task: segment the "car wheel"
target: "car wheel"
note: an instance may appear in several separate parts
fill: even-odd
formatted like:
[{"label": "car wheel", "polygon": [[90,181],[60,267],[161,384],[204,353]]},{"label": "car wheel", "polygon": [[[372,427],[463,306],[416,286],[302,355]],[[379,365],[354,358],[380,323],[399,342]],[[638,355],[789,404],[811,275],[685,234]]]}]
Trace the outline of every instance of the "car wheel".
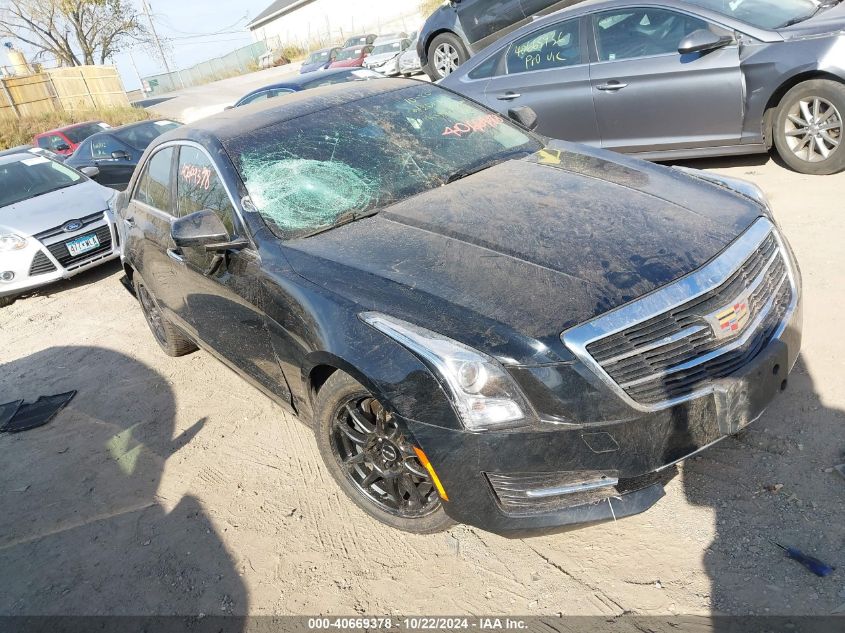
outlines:
[{"label": "car wheel", "polygon": [[801,173],[817,175],[827,175],[837,173],[845,169],[845,151],[842,147],[845,109],[845,85],[826,80],[811,80],[794,87],[782,99],[774,118],[774,142],[781,159],[792,169]]},{"label": "car wheel", "polygon": [[4,308],[10,306],[15,302],[17,297],[13,296],[9,296],[5,297],[0,297],[0,308]]},{"label": "car wheel", "polygon": [[468,60],[469,55],[460,38],[451,33],[443,33],[434,38],[429,48],[428,55],[429,60],[425,70],[433,81],[440,80],[454,72],[459,66]]},{"label": "car wheel", "polygon": [[166,319],[158,303],[152,294],[136,275],[134,282],[135,294],[138,299],[148,325],[156,341],[164,352],[169,356],[176,357],[184,356],[197,350],[196,345]]},{"label": "car wheel", "polygon": [[455,523],[446,515],[436,488],[426,470],[420,463],[406,434],[382,405],[366,388],[342,371],[335,371],[318,393],[315,414],[319,450],[331,474],[347,496],[372,517],[392,527],[412,533],[428,534],[443,531]]}]

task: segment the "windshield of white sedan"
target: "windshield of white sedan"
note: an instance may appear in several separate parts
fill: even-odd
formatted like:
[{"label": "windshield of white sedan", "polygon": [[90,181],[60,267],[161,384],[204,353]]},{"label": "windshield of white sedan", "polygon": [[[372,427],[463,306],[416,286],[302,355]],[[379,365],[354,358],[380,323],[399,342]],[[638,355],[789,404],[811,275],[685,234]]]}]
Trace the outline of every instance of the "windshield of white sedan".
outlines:
[{"label": "windshield of white sedan", "polygon": [[287,121],[230,142],[229,148],[255,207],[278,237],[287,238],[301,237],[373,212],[388,205],[445,184],[502,161],[538,151],[542,147],[536,140],[500,116],[433,86],[414,86],[345,104]]},{"label": "windshield of white sedan", "polygon": [[0,164],[0,208],[9,205],[31,198],[55,191],[78,183],[83,178],[79,173],[45,157],[33,157],[10,163]]},{"label": "windshield of white sedan", "polygon": [[689,0],[692,4],[721,13],[756,27],[764,29],[776,29],[805,20],[814,15],[819,7],[818,3],[813,0]]}]

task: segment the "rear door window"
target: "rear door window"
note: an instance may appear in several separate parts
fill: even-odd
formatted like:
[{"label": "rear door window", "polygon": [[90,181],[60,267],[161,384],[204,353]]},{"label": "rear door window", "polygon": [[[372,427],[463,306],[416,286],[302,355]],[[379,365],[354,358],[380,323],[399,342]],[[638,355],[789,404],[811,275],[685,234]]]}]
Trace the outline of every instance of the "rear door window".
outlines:
[{"label": "rear door window", "polygon": [[210,210],[216,213],[226,227],[230,236],[235,235],[234,209],[224,184],[220,180],[211,159],[203,151],[191,146],[181,146],[177,174],[177,195],[176,212],[179,218],[201,210]]},{"label": "rear door window", "polygon": [[133,199],[173,216],[172,199],[172,164],[174,148],[169,147],[155,153],[148,161],[140,178],[134,194]]},{"label": "rear door window", "polygon": [[558,68],[570,66],[582,63],[582,58],[580,40],[580,19],[576,19],[567,21],[528,35],[513,43],[507,55],[507,74],[513,74]]}]

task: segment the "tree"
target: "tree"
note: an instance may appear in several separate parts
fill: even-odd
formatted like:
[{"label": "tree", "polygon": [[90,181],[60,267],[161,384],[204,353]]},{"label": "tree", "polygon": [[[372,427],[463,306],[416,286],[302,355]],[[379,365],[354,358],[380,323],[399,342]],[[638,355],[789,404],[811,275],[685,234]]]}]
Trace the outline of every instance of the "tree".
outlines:
[{"label": "tree", "polygon": [[47,56],[55,57],[61,65],[69,66],[103,64],[129,42],[148,42],[148,32],[134,6],[127,0],[0,0],[0,36],[15,39],[37,50],[36,58]]},{"label": "tree", "polygon": [[428,18],[438,7],[444,4],[444,0],[421,0],[419,4],[419,12],[424,18]]}]

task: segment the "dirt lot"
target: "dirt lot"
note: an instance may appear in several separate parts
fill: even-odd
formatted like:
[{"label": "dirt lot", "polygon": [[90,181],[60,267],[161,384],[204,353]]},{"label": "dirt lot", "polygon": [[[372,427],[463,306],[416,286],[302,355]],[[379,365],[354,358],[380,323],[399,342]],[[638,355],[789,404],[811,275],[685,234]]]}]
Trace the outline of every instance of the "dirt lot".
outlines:
[{"label": "dirt lot", "polygon": [[512,541],[461,525],[436,536],[415,537],[380,526],[345,500],[322,465],[310,430],[204,353],[170,360],[158,350],[132,297],[121,287],[119,266],[109,266],[20,301],[0,313],[0,402],[78,389],[78,397],[50,426],[14,436],[0,434],[0,614],[434,614],[711,614],[826,614],[845,610],[845,573],[819,579],[785,557],[768,539],[800,547],[840,567],[845,566],[845,479],[827,469],[845,461],[845,247],[845,175],[815,178],[791,173],[763,158],[693,164],[753,180],[765,189],[803,267],[805,298],[805,349],[787,390],[752,428],[685,464],[655,508],[640,516],[569,532]]}]

